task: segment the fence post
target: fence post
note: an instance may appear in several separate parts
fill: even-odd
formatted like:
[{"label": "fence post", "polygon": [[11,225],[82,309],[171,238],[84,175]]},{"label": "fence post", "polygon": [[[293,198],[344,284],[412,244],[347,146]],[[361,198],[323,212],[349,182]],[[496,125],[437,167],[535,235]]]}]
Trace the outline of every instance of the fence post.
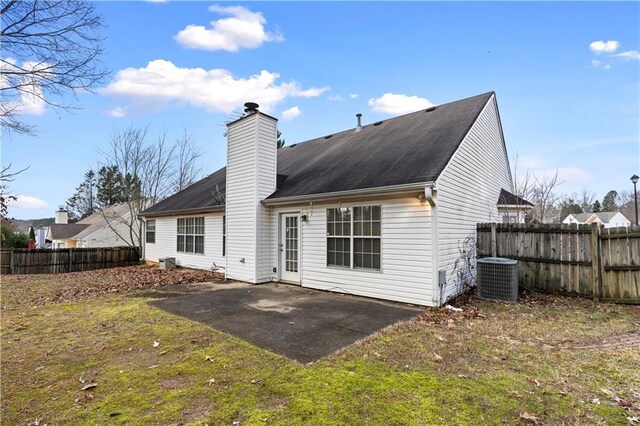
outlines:
[{"label": "fence post", "polygon": [[600,226],[597,224],[592,224],[591,233],[591,258],[593,281],[594,279],[593,288],[593,299],[602,299],[604,296],[603,283],[601,250],[600,239]]},{"label": "fence post", "polygon": [[497,233],[496,228],[497,224],[495,223],[491,223],[491,252],[492,257],[497,257]]},{"label": "fence post", "polygon": [[66,272],[72,272],[73,257],[73,248],[69,248],[68,251],[68,271]]},{"label": "fence post", "polygon": [[11,249],[10,252],[10,274],[15,274],[15,264],[14,249]]}]

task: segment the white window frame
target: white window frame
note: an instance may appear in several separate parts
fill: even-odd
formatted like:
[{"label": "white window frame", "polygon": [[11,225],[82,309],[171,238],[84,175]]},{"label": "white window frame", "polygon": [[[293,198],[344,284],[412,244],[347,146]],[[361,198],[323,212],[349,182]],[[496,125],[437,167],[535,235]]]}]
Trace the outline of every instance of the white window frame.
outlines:
[{"label": "white window frame", "polygon": [[[203,215],[199,217],[187,217],[177,218],[176,223],[176,252],[180,253],[201,255],[205,255],[205,219]],[[202,252],[196,251],[196,245],[197,238],[202,238]],[[187,244],[188,237],[192,237],[192,241],[189,248]],[[182,237],[182,250],[179,246],[180,237]]]},{"label": "white window frame", "polygon": [[[156,242],[156,220],[154,219],[147,219],[145,223],[145,243],[150,244],[155,244]],[[153,232],[153,241],[149,241],[149,234]],[[150,229],[150,228],[151,223],[153,227],[153,229]]]},{"label": "white window frame", "polygon": [[[332,207],[328,207],[325,212],[325,227],[327,227],[328,221],[328,211],[332,209],[336,210],[347,208],[350,212],[350,235],[329,235],[329,230],[325,228],[326,236],[325,241],[325,265],[330,268],[335,268],[370,271],[378,272],[382,271],[382,206],[379,204],[363,204],[359,205]],[[380,210],[380,220],[379,218],[380,230],[379,235],[355,235],[355,209],[365,207],[378,207]],[[379,267],[355,266],[355,239],[377,239],[379,242],[379,250],[378,255],[380,259]],[[349,266],[332,264],[329,264],[328,251],[328,240],[331,238],[338,238],[349,239]],[[371,223],[379,221],[370,220]]]}]

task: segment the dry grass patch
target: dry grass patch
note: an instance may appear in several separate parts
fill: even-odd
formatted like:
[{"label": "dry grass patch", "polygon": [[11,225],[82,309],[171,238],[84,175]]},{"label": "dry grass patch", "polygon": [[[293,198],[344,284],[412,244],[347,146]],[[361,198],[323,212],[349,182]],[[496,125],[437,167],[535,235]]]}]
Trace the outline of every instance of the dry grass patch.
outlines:
[{"label": "dry grass patch", "polygon": [[[53,302],[55,289],[74,281],[87,283],[84,278],[48,277],[15,280],[10,286],[3,286],[2,345],[2,421],[7,424],[29,424],[40,418],[41,424],[232,424],[397,424],[632,424],[640,414],[640,348],[612,349],[571,349],[564,346],[592,343],[639,331],[640,307],[597,304],[582,299],[560,298],[551,301],[508,305],[472,300],[461,314],[429,309],[420,318],[392,326],[334,356],[311,365],[303,365],[255,347],[226,334],[160,310],[148,303],[161,292],[111,293],[69,302]],[[33,298],[25,304],[13,292]],[[95,388],[81,390],[89,383],[98,384]]]}]

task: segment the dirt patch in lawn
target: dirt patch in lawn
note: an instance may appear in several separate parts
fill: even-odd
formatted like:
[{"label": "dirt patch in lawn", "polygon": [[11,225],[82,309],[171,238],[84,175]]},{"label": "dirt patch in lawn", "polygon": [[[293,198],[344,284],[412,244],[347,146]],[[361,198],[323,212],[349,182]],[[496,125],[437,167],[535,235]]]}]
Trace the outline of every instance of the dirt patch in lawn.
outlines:
[{"label": "dirt patch in lawn", "polygon": [[162,270],[152,266],[141,265],[137,266],[114,268],[90,271],[60,274],[26,275],[2,276],[2,299],[3,309],[11,309],[36,306],[42,306],[46,304],[88,299],[97,297],[105,294],[144,289],[152,289],[165,286],[209,282],[220,283],[225,281],[224,275],[217,272],[183,269]]}]

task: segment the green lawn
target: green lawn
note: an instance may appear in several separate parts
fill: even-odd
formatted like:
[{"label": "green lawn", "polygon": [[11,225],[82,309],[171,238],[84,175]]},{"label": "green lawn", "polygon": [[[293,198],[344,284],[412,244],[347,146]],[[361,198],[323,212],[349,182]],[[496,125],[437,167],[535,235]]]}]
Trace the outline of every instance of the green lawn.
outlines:
[{"label": "green lawn", "polygon": [[[241,340],[150,306],[155,293],[143,290],[133,292],[81,293],[82,300],[60,301],[58,288],[80,282],[90,286],[114,277],[77,274],[56,276],[2,277],[2,424],[73,424],[302,424],[397,425],[414,424],[633,424],[640,415],[640,346],[631,344],[618,349],[580,348],[639,331],[640,306],[604,305],[573,298],[532,298],[528,304],[507,305],[473,300],[462,315],[430,310],[423,318],[395,325],[329,358],[310,365],[303,365],[247,344]],[[95,382],[95,388],[80,390]]]}]

